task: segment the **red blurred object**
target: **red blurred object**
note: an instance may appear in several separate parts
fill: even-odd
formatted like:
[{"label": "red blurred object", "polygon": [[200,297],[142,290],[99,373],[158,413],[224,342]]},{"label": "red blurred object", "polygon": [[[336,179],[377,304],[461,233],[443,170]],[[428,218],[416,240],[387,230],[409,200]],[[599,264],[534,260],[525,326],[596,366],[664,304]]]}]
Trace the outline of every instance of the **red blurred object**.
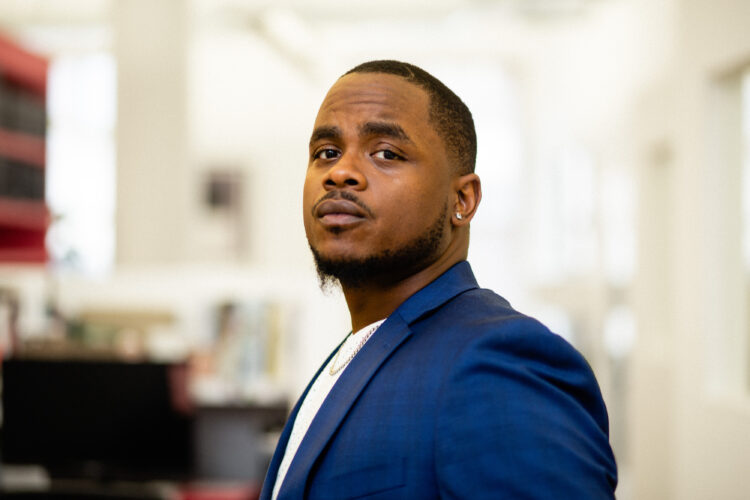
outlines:
[{"label": "red blurred object", "polygon": [[17,160],[29,165],[44,168],[45,164],[45,142],[44,137],[39,137],[23,133],[11,131],[0,128],[0,155],[7,158]]},{"label": "red blurred object", "polygon": [[[48,258],[45,241],[50,219],[49,212],[44,199],[44,181],[46,162],[45,134],[46,114],[44,107],[46,102],[48,62],[46,58],[26,50],[0,34],[0,97],[1,101],[0,112],[0,262],[25,263],[45,263]],[[29,116],[33,117],[33,125],[29,128]]]},{"label": "red blurred object", "polygon": [[50,217],[49,211],[45,205],[34,201],[19,199],[0,198],[0,242],[5,243],[5,237],[4,230],[22,230],[33,231],[46,230],[49,223]]},{"label": "red blurred object", "polygon": [[0,35],[0,66],[3,70],[4,77],[18,85],[27,88],[34,93],[42,97],[46,95],[48,62],[44,57],[32,53],[20,47],[4,36]]}]

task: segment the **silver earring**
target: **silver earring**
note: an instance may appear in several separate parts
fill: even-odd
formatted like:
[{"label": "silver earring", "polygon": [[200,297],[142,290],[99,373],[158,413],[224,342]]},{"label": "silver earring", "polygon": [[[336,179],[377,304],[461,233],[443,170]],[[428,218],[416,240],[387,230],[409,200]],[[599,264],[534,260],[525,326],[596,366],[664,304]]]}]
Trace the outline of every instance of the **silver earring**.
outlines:
[{"label": "silver earring", "polygon": [[456,212],[456,219],[459,220],[463,220],[463,216],[460,212]]}]

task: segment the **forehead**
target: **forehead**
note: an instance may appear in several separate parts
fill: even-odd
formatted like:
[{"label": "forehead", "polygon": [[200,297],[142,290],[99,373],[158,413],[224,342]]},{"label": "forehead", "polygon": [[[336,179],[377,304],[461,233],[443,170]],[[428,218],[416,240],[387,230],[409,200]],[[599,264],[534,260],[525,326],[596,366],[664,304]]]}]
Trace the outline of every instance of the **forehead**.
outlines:
[{"label": "forehead", "polygon": [[347,119],[360,119],[367,120],[378,119],[403,122],[413,122],[413,126],[429,126],[429,97],[423,89],[399,76],[380,73],[353,73],[342,77],[332,86],[321,105],[316,121],[316,126],[325,125],[330,121],[337,121]]}]

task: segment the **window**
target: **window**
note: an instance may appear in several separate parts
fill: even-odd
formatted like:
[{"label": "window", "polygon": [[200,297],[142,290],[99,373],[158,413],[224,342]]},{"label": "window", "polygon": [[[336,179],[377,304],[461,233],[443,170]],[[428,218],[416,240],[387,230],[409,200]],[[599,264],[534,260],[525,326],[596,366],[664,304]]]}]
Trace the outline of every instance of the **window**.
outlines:
[{"label": "window", "polygon": [[86,53],[61,56],[52,61],[49,74],[47,159],[48,165],[46,196],[54,221],[48,233],[48,246],[53,264],[59,268],[73,269],[91,274],[104,273],[112,267],[114,257],[115,177],[115,155],[114,130],[116,111],[116,78],[114,57],[108,53]]}]

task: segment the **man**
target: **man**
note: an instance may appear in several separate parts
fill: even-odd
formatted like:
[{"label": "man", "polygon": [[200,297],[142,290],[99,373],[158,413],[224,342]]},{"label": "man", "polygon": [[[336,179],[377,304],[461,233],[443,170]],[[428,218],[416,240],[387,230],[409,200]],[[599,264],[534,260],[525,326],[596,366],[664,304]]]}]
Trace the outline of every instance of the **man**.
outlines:
[{"label": "man", "polygon": [[312,132],[303,201],[305,231],[323,284],[340,283],[350,312],[353,332],[328,358],[292,412],[271,462],[261,499],[401,498],[597,499],[614,497],[616,466],[608,441],[607,413],[595,380],[585,360],[567,343],[534,320],[513,310],[505,299],[477,285],[468,262],[469,225],[481,199],[480,180],[474,172],[476,137],[470,112],[457,96],[431,75],[412,65],[394,61],[373,61],[354,68],[335,83],[323,101]]}]

